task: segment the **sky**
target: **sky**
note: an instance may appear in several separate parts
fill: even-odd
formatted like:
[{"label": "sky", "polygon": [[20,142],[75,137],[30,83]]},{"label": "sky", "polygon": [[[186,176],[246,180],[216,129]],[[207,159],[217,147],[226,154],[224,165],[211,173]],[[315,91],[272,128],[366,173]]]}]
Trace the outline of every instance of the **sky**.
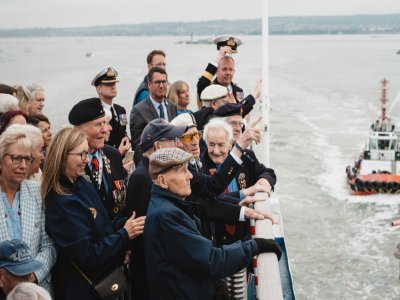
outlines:
[{"label": "sky", "polygon": [[[145,23],[161,21],[201,21],[217,19],[236,19],[261,18],[262,0],[204,0],[200,1],[186,0],[71,0],[64,1],[60,0],[0,0],[0,29],[13,28],[48,27],[75,27],[101,25]],[[269,16],[294,16],[337,15],[370,14],[381,14],[400,13],[400,0],[276,0],[268,0]]]}]

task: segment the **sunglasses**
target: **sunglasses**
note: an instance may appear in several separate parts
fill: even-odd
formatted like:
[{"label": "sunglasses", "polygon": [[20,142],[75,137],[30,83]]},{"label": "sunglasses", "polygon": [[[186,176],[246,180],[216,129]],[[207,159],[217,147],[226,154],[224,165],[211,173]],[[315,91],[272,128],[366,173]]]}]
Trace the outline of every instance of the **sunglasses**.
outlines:
[{"label": "sunglasses", "polygon": [[183,142],[191,142],[195,137],[198,140],[200,140],[202,136],[201,132],[196,132],[196,133],[185,135],[180,137],[180,140]]}]

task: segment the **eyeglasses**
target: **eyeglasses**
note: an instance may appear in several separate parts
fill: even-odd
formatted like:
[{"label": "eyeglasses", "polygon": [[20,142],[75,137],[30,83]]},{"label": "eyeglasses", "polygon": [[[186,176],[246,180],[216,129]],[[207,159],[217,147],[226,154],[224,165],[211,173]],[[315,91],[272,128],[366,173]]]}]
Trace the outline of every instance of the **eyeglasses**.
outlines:
[{"label": "eyeglasses", "polygon": [[202,136],[202,133],[200,132],[195,132],[197,133],[189,134],[179,137],[181,138],[179,139],[183,142],[187,142],[185,143],[191,142],[195,137],[198,140],[200,140]]},{"label": "eyeglasses", "polygon": [[155,80],[157,81],[153,81],[152,83],[159,86],[161,85],[165,85],[169,82],[165,80]]},{"label": "eyeglasses", "polygon": [[6,154],[3,156],[10,156],[13,164],[18,165],[20,165],[24,159],[25,163],[25,164],[29,165],[33,162],[34,158],[33,156],[24,156],[18,155]]},{"label": "eyeglasses", "polygon": [[80,155],[82,160],[83,161],[87,159],[88,157],[88,153],[87,151],[83,151],[80,153],[75,153],[71,152],[67,154],[70,155]]}]

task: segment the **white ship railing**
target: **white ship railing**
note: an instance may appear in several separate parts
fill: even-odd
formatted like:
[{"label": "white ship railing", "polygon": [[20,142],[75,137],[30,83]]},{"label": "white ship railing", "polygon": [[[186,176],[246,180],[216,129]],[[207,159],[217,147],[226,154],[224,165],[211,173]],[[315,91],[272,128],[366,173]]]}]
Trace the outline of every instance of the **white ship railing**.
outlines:
[{"label": "white ship railing", "polygon": [[[258,299],[263,300],[279,300],[283,299],[282,285],[281,283],[279,266],[277,257],[275,253],[264,253],[257,256],[257,264],[258,286],[256,287]],[[274,239],[273,225],[270,219],[256,221],[256,237],[270,239]],[[261,210],[272,211],[270,203],[270,199],[266,193],[257,193],[263,195],[266,200],[255,203],[255,208]]]},{"label": "white ship railing", "polygon": [[[270,137],[269,130],[269,113],[271,105],[269,97],[269,35],[268,12],[268,0],[263,0],[262,31],[263,36],[262,55],[263,66],[262,71],[262,120],[263,124],[262,133],[262,161],[266,166],[270,166],[270,154],[269,141]],[[258,256],[257,261],[257,266],[258,286],[256,286],[258,299],[263,300],[279,300],[283,299],[283,295],[278,262],[277,257],[274,253],[263,253]],[[274,234],[272,222],[267,219],[256,221],[256,236],[261,238],[274,239]],[[263,193],[266,200],[255,203],[255,208],[264,210],[271,211],[269,198],[267,194]]]}]

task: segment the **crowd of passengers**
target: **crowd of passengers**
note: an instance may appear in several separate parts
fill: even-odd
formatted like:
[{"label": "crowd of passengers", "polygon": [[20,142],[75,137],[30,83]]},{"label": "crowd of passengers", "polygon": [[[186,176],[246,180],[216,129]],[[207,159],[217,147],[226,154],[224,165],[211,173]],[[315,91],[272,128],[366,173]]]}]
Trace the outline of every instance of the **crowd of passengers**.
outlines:
[{"label": "crowd of passengers", "polygon": [[[250,220],[273,219],[271,212],[251,208],[253,203],[264,199],[259,193],[272,194],[276,181],[274,170],[260,163],[250,145],[260,143],[259,118],[250,120],[249,114],[260,95],[261,82],[257,82],[254,92],[245,97],[242,89],[232,82],[236,65],[231,54],[236,50],[236,38],[228,38],[220,43],[216,58],[207,65],[197,84],[198,110],[189,110],[190,98],[188,83],[180,80],[169,84],[166,67],[166,54],[160,50],[151,51],[147,57],[148,72],[137,89],[129,119],[124,107],[116,104],[118,71],[110,65],[99,71],[90,82],[98,95],[75,103],[68,115],[69,124],[53,135],[50,121],[43,113],[45,89],[37,84],[30,86],[0,84],[0,299],[13,299],[17,293],[30,293],[36,297],[23,299],[152,299],[230,299],[226,278],[245,268],[251,269],[253,256],[266,252],[274,253],[280,258],[281,250],[273,239],[251,237]],[[123,284],[113,285],[111,294],[107,295],[99,287],[121,275]]]}]

